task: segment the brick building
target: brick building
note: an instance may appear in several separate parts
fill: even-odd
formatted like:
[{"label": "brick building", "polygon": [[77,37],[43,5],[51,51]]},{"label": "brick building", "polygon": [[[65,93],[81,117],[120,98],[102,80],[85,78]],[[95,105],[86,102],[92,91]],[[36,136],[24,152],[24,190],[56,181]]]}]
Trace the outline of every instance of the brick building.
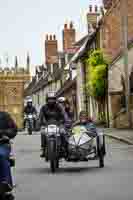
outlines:
[{"label": "brick building", "polygon": [[[114,127],[122,128],[128,126],[126,113],[124,109],[124,113],[123,111],[123,106],[121,105],[121,101],[124,94],[122,82],[121,77],[125,77],[124,67],[123,62],[124,64],[124,60],[122,52],[122,15],[125,13],[122,13],[122,0],[111,0],[113,1],[104,0],[103,2],[106,9],[106,12],[104,17],[103,18],[101,28],[101,36],[102,41],[101,46],[110,58],[111,62],[111,65],[109,69],[109,93],[110,107],[111,125]],[[129,47],[132,43],[133,35],[133,4],[132,0],[126,0],[128,13],[128,39]],[[131,54],[132,54],[132,50],[133,49],[129,48],[129,77],[130,75],[133,63],[133,60]],[[122,80],[125,81],[125,79]]]},{"label": "brick building", "polygon": [[[122,46],[121,47],[122,33],[122,28],[121,30],[122,20],[121,12],[122,6],[122,1],[120,0],[104,0],[104,5],[106,9],[107,7],[107,11],[103,19],[103,23],[101,28],[102,30],[102,38],[103,42],[102,46],[107,54],[112,58],[110,59],[114,59],[121,50]],[[126,0],[128,9],[128,39],[129,41],[133,39],[133,4],[132,0]]]}]

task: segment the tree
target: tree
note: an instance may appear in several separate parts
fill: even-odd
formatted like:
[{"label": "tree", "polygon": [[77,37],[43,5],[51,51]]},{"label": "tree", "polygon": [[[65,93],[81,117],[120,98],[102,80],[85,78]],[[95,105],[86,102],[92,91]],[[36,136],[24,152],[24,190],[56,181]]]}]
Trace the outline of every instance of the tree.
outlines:
[{"label": "tree", "polygon": [[87,75],[86,73],[87,78],[87,82],[86,86],[88,94],[94,98],[98,102],[99,112],[99,118],[100,120],[103,119],[105,120],[105,105],[107,93],[107,88],[108,82],[107,78],[108,72],[108,63],[109,63],[104,56],[103,52],[100,50],[93,50],[90,55],[87,56],[85,60],[87,69]]}]

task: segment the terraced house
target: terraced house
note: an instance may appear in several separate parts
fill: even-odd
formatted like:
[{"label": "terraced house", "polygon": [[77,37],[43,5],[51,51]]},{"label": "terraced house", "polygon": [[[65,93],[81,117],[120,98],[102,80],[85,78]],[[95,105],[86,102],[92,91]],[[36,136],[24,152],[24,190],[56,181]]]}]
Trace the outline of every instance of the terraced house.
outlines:
[{"label": "terraced house", "polygon": [[63,85],[65,81],[71,78],[71,72],[65,68],[66,63],[70,60],[74,53],[73,44],[75,42],[76,38],[76,32],[72,22],[69,25],[67,24],[64,25],[64,28],[62,32],[63,38],[63,51],[61,52],[58,51],[58,42],[55,35],[46,35],[44,49],[45,47],[45,64],[40,66],[36,66],[36,72],[31,82],[28,86],[25,91],[25,97],[28,96],[32,96],[33,102],[33,103],[38,109],[39,112],[40,108],[45,102],[46,93],[49,91],[53,90],[57,92],[60,90]]}]

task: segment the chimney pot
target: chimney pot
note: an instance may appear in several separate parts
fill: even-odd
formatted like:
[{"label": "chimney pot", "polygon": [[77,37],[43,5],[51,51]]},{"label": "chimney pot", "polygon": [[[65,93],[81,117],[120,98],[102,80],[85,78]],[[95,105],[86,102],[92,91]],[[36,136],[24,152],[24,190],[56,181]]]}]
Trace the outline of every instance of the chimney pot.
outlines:
[{"label": "chimney pot", "polygon": [[48,33],[46,36],[46,40],[48,40]]},{"label": "chimney pot", "polygon": [[92,10],[92,5],[90,5],[89,7],[89,11],[91,14]]},{"label": "chimney pot", "polygon": [[52,40],[52,35],[50,35],[50,40]]},{"label": "chimney pot", "polygon": [[74,28],[73,27],[73,22],[71,20],[70,25],[70,29]]},{"label": "chimney pot", "polygon": [[95,6],[95,12],[97,13],[98,12],[98,8],[96,4]]},{"label": "chimney pot", "polygon": [[67,24],[65,22],[64,27],[66,30],[67,28]]}]

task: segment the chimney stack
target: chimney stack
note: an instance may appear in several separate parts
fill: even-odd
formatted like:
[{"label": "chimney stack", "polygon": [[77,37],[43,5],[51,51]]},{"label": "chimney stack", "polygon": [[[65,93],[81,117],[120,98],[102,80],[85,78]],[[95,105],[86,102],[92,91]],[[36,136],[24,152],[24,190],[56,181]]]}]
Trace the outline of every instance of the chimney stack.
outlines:
[{"label": "chimney stack", "polygon": [[58,42],[56,38],[56,35],[48,35],[47,33],[45,43],[45,60],[46,64],[51,64],[58,63]]},{"label": "chimney stack", "polygon": [[97,24],[98,17],[100,14],[100,12],[97,5],[94,6],[90,5],[89,8],[89,12],[87,14],[87,18],[88,32],[89,34],[92,30],[93,29],[94,30],[96,28]]},{"label": "chimney stack", "polygon": [[64,24],[63,35],[63,50],[64,52],[68,52],[69,50],[69,49],[73,48],[73,43],[75,43],[76,39],[76,32],[74,27],[73,22],[70,22],[69,26],[68,24]]}]

